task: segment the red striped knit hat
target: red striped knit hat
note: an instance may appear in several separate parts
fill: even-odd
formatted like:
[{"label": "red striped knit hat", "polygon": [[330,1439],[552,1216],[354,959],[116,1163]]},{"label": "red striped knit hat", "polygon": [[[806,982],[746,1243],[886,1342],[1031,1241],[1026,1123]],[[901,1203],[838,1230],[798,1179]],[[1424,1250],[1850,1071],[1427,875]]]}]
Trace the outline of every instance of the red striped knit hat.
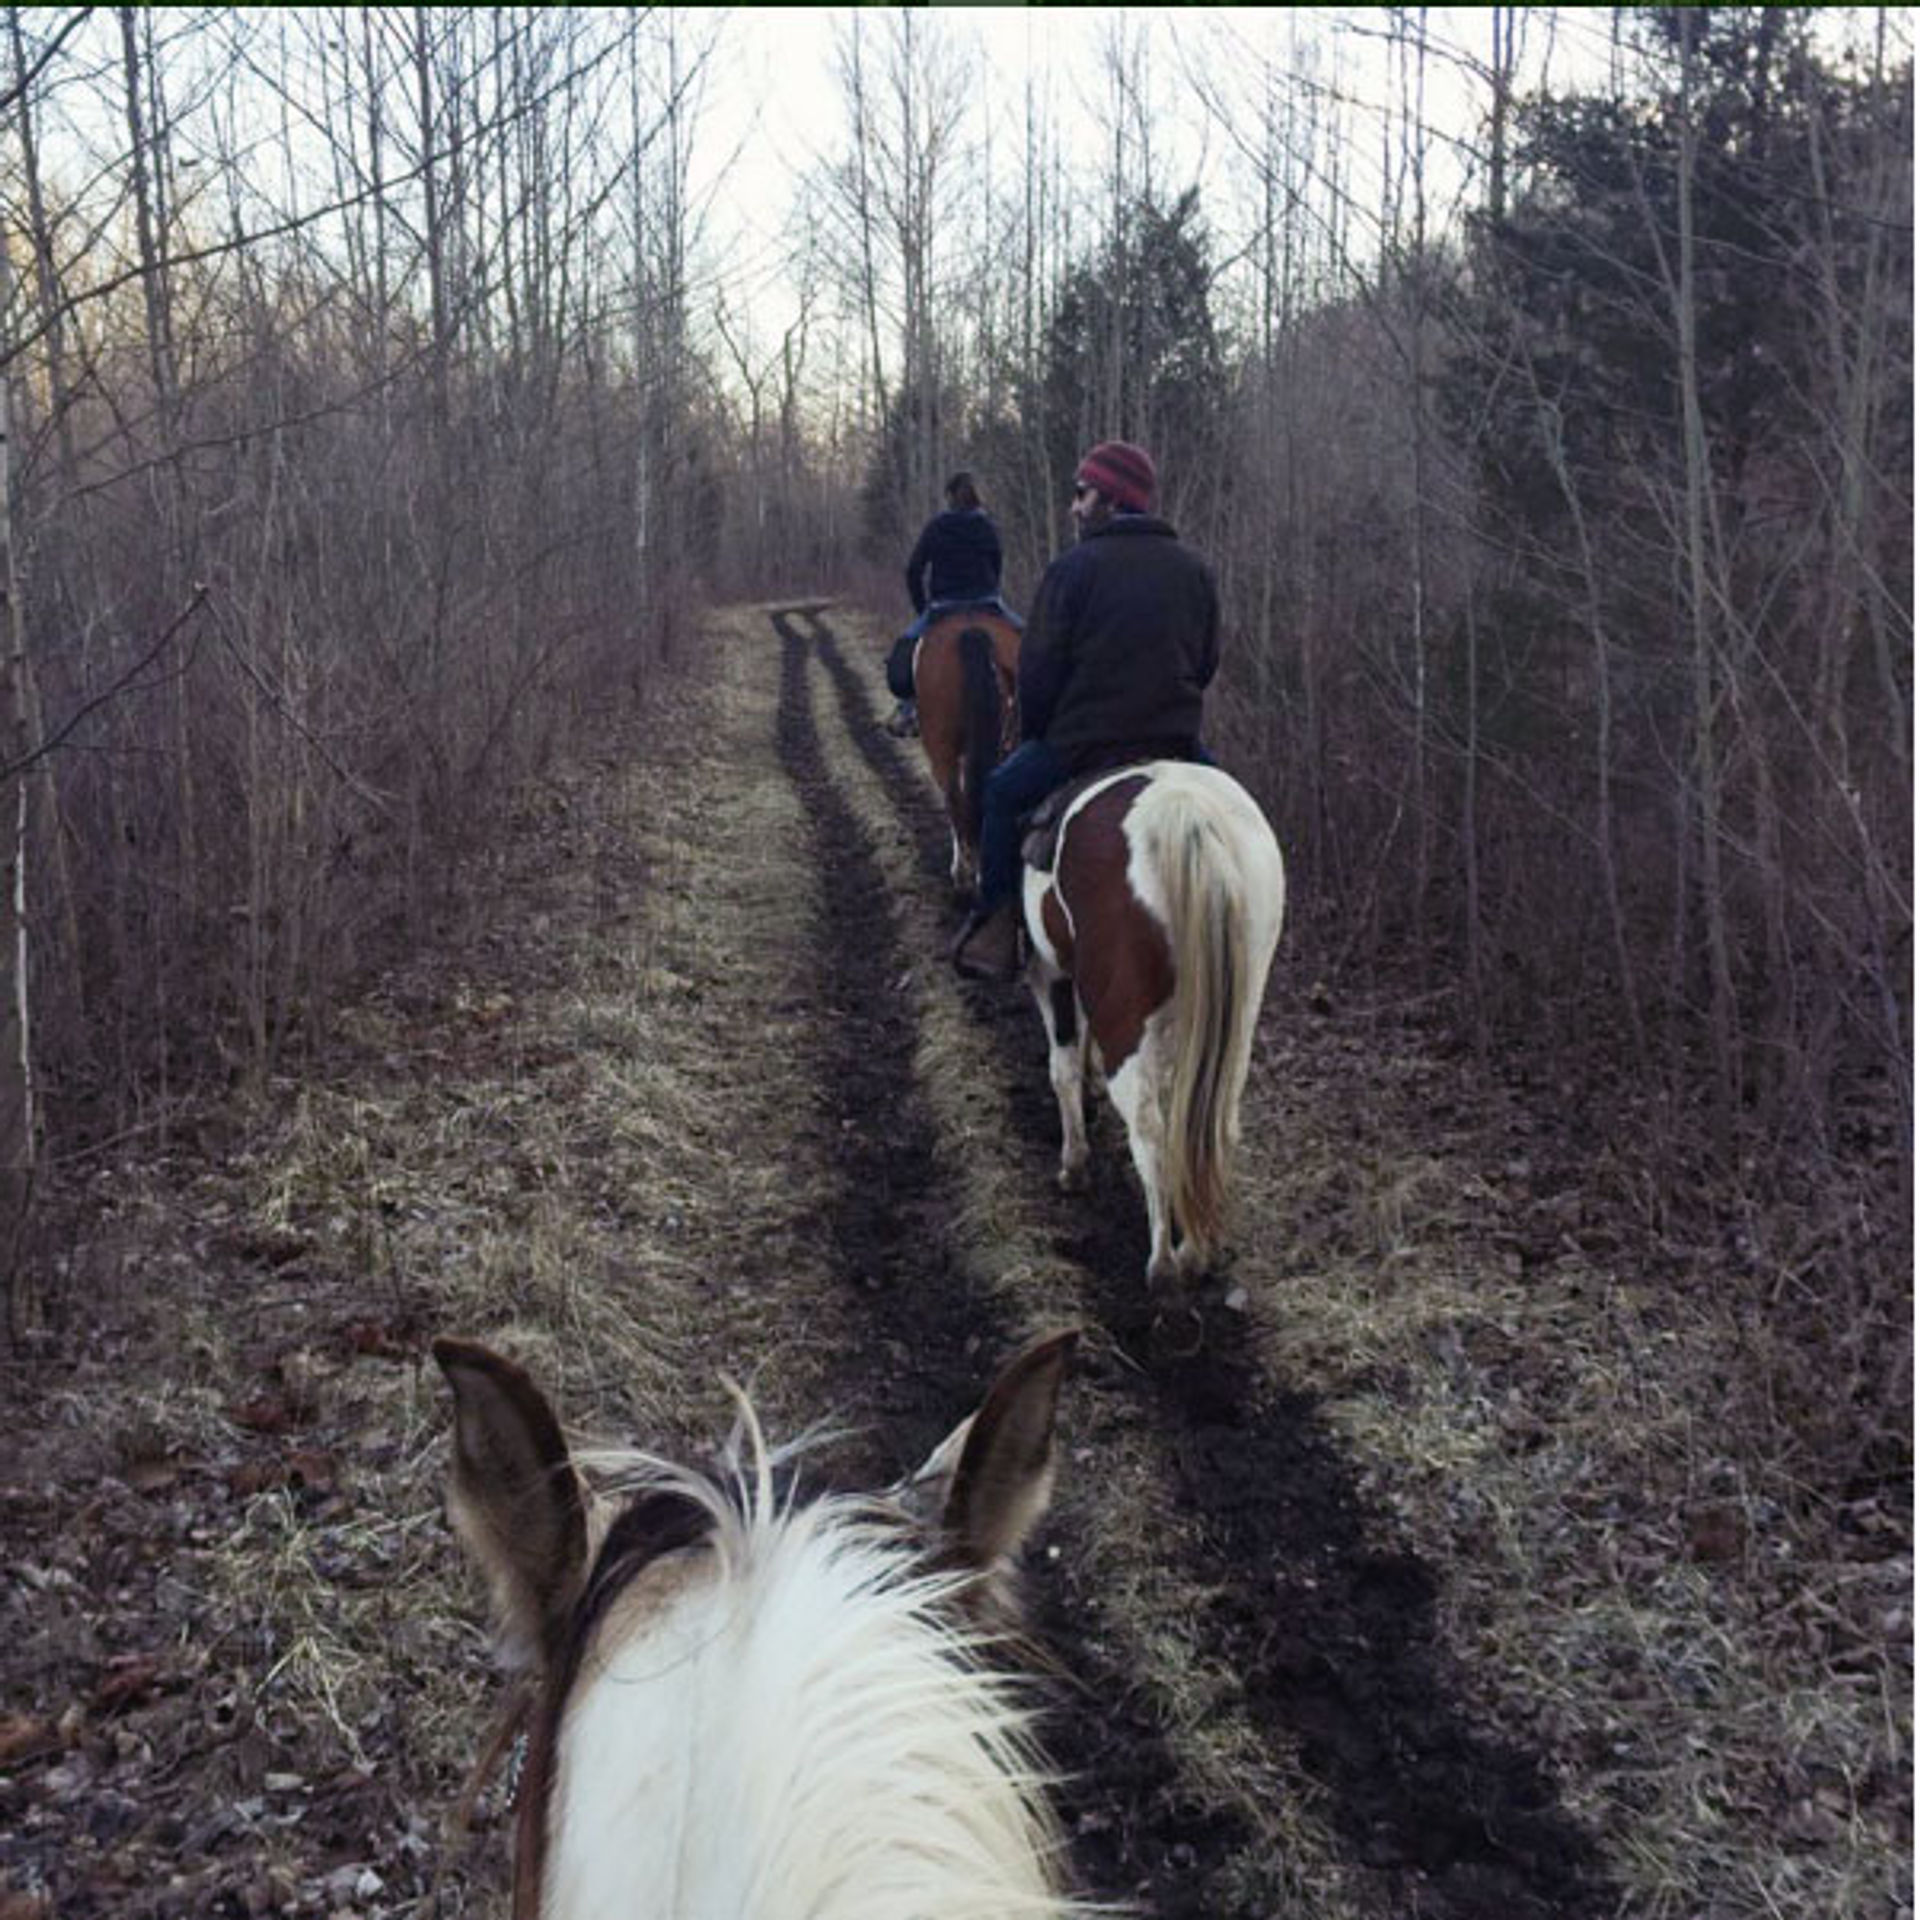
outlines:
[{"label": "red striped knit hat", "polygon": [[1120,507],[1141,512],[1149,511],[1158,483],[1153,461],[1144,449],[1121,440],[1099,442],[1085,455],[1076,471],[1076,481],[1093,485]]}]

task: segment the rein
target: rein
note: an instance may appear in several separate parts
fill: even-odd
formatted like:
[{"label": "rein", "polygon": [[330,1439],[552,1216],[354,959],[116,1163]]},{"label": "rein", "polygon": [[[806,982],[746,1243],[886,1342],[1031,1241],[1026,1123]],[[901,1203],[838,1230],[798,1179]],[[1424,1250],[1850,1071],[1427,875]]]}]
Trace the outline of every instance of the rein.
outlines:
[{"label": "rein", "polygon": [[432,1888],[429,1912],[440,1913],[446,1874],[470,1844],[479,1803],[505,1755],[505,1812],[516,1808],[528,1743],[528,1724],[536,1702],[537,1690],[532,1680],[524,1680],[513,1689],[494,1724],[458,1798],[443,1823],[443,1850]]}]

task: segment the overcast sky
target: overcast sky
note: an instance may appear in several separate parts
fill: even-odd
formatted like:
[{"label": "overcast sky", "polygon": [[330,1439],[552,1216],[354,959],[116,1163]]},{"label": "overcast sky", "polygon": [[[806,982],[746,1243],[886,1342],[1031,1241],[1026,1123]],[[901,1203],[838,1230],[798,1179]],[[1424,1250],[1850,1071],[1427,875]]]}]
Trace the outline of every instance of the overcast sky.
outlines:
[{"label": "overcast sky", "polygon": [[[1284,71],[1303,65],[1345,108],[1353,130],[1350,178],[1357,197],[1378,202],[1383,117],[1398,96],[1390,46],[1393,13],[1380,8],[1114,8],[1099,10],[991,6],[930,8],[915,13],[915,28],[943,37],[979,74],[979,111],[968,138],[982,142],[997,115],[1004,163],[1016,161],[1029,78],[1066,147],[1093,178],[1102,165],[1108,140],[1103,62],[1106,36],[1118,29],[1143,41],[1146,79],[1155,96],[1154,136],[1166,186],[1201,185],[1215,218],[1234,191],[1234,150],[1202,98],[1203,87],[1228,95],[1268,63]],[[798,180],[845,149],[847,116],[834,56],[855,9],[678,9],[690,39],[716,44],[703,97],[695,185],[733,300],[755,304],[765,331],[792,297],[781,264],[795,221]],[[1437,131],[1431,191],[1438,209],[1467,185],[1458,163],[1459,144],[1474,138],[1488,95],[1470,69],[1492,55],[1492,9],[1432,8],[1426,18],[1434,55],[1426,70],[1424,116]],[[1608,13],[1536,9],[1522,21],[1521,89],[1605,75]],[[863,23],[871,45],[883,46],[890,22],[870,8]]]},{"label": "overcast sky", "polygon": [[[1217,261],[1248,244],[1259,206],[1237,138],[1255,134],[1267,72],[1289,90],[1310,90],[1342,130],[1337,170],[1344,253],[1365,267],[1403,103],[1420,86],[1429,231],[1484,191],[1473,156],[1489,102],[1492,8],[1193,8],[931,7],[912,12],[915,36],[942,43],[976,78],[961,144],[972,156],[990,152],[998,190],[1017,201],[1028,91],[1089,208],[1112,155],[1111,40],[1122,35],[1150,100],[1155,189],[1167,197],[1197,184]],[[722,296],[735,322],[750,321],[758,355],[777,343],[797,304],[788,268],[807,186],[848,149],[849,128],[836,51],[857,18],[880,67],[901,15],[872,7],[656,8],[639,29],[657,45],[671,27],[686,61],[703,53],[692,181],[698,219],[691,318],[704,334]],[[307,14],[305,52],[257,10],[153,10],[176,128],[173,145],[194,219],[230,227],[228,172],[264,197],[251,216],[263,226],[336,190],[321,131],[350,109],[330,91],[338,77],[313,63],[313,45],[338,31],[338,15]],[[115,16],[98,9],[63,60],[48,129],[64,189],[102,200],[124,191],[125,125]],[[1608,84],[1612,8],[1521,9],[1517,92],[1600,88]],[[1831,9],[1819,16],[1823,33],[1867,40],[1876,19],[1889,24],[1899,55],[1910,55],[1912,10]],[[1417,74],[1394,28],[1422,18],[1432,54]],[[608,10],[585,21],[587,32],[622,33],[631,17]],[[610,118],[608,169],[622,165],[624,114]],[[310,178],[289,177],[287,154],[308,156]],[[301,94],[290,122],[280,102]],[[953,234],[966,259],[972,235]],[[227,74],[243,76],[230,100]]]}]

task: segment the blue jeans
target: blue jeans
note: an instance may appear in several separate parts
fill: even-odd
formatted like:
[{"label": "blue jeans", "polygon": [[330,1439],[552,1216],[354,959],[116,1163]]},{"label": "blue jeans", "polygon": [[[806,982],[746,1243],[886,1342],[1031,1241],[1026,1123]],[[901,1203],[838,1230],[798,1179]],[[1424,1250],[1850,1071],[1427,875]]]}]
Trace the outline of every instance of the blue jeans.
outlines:
[{"label": "blue jeans", "polygon": [[[1017,892],[1020,873],[1021,819],[1070,777],[1070,769],[1059,753],[1041,738],[1023,742],[989,777],[983,798],[978,895],[978,908],[983,915]],[[1215,768],[1218,762],[1197,739],[1183,747],[1163,745],[1151,750],[1153,756],[1178,758]],[[1115,760],[1116,770],[1127,762]]]},{"label": "blue jeans", "polygon": [[988,778],[983,799],[978,900],[979,911],[989,912],[1017,894],[1020,872],[1021,819],[1067,778],[1068,769],[1058,753],[1042,739],[1024,741]]}]

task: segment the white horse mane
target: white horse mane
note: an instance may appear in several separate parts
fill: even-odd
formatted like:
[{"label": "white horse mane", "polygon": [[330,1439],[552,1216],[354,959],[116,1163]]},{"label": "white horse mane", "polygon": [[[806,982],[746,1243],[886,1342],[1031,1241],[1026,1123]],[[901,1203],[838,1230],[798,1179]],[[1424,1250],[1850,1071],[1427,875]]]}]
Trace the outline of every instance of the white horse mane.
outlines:
[{"label": "white horse mane", "polygon": [[654,1561],[607,1610],[581,1660],[560,1732],[550,1815],[549,1897],[553,1920],[743,1920],[992,1920],[1091,1913],[1053,1890],[1058,1841],[1030,1712],[1004,1667],[1006,1637],[975,1621],[960,1604],[981,1576],[934,1566],[895,1503],[831,1495],[803,1503],[777,1490],[775,1469],[800,1449],[770,1450],[743,1395],[741,1414],[719,1478],[644,1455],[592,1455],[596,1509],[659,1491],[693,1502],[712,1522],[700,1546]]}]

